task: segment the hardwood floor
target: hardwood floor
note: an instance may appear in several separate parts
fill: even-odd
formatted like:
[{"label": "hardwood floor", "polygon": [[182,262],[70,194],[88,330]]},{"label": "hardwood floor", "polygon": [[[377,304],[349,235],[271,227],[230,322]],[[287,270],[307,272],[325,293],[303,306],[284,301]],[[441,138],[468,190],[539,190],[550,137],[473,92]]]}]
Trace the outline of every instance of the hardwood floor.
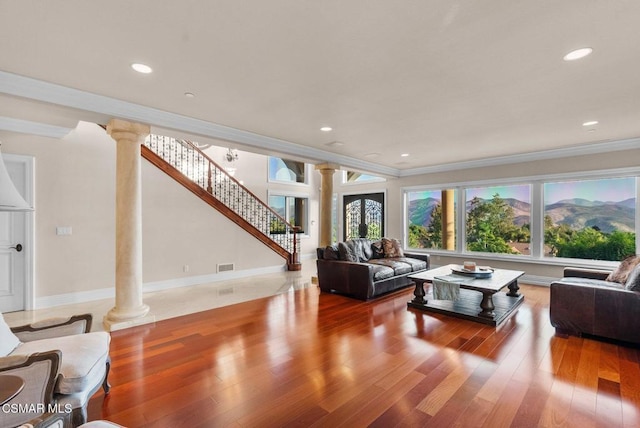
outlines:
[{"label": "hardwood floor", "polygon": [[189,315],[113,333],[111,349],[112,365],[110,395],[96,394],[89,404],[89,419],[107,419],[129,427],[296,427],[407,427],[422,426],[445,427],[635,427],[640,426],[640,366],[638,349],[588,339],[555,337],[548,316],[549,289],[524,285],[525,303],[498,329],[477,323],[406,308],[406,302],[412,298],[412,288],[371,302],[363,302],[336,295],[321,294],[316,287]]}]

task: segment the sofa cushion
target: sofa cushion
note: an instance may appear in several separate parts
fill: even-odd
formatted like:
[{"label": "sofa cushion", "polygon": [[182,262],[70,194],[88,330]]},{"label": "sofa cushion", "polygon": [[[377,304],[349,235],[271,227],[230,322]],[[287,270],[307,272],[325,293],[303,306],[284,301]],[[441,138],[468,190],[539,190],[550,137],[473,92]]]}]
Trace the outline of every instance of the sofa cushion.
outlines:
[{"label": "sofa cushion", "polygon": [[354,252],[360,262],[367,262],[371,258],[373,253],[371,247],[371,241],[366,238],[357,238],[347,241],[347,243],[353,246]]},{"label": "sofa cushion", "polygon": [[625,289],[632,291],[640,291],[640,264],[638,264],[633,270],[630,275],[629,275],[625,284]]},{"label": "sofa cushion", "polygon": [[358,258],[355,253],[352,245],[349,245],[345,242],[339,242],[338,245],[339,259],[344,261],[355,262],[359,262]]},{"label": "sofa cushion", "polygon": [[11,330],[5,321],[1,313],[0,314],[0,357],[4,357],[9,355],[20,343],[18,338]]},{"label": "sofa cushion", "polygon": [[326,247],[325,248],[323,254],[323,259],[328,260],[339,260],[340,258],[338,247],[337,245],[331,245]]},{"label": "sofa cushion", "polygon": [[377,281],[386,279],[390,278],[394,276],[394,270],[391,268],[387,266],[379,265],[376,264],[372,266],[373,272],[373,277],[374,281]]},{"label": "sofa cushion", "polygon": [[607,281],[616,282],[626,285],[627,279],[637,265],[640,264],[640,256],[631,256],[624,259],[616,269],[607,277]]},{"label": "sofa cushion", "polygon": [[37,352],[42,352],[52,350],[61,350],[62,358],[60,370],[61,376],[56,385],[55,392],[63,394],[71,394],[83,391],[96,385],[100,378],[104,377],[109,351],[110,335],[104,331],[38,340],[21,344],[14,351],[11,355],[27,355]]},{"label": "sofa cushion", "polygon": [[414,272],[427,269],[427,265],[426,261],[407,257],[400,257],[395,260],[405,263],[409,264],[412,268],[413,273]]},{"label": "sofa cushion", "polygon": [[386,266],[394,270],[394,275],[400,275],[412,272],[412,268],[410,264],[401,262],[395,259],[383,258],[385,259],[374,259],[369,261],[370,265],[371,264]]},{"label": "sofa cushion", "polygon": [[404,255],[400,241],[396,239],[382,238],[382,243],[385,257],[387,258],[404,257]]}]

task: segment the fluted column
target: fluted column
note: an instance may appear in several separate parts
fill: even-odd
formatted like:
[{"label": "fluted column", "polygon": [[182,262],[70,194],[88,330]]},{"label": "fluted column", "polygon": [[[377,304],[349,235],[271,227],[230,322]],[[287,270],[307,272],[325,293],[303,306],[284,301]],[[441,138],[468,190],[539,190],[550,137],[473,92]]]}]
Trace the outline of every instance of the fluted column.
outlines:
[{"label": "fluted column", "polygon": [[319,246],[324,247],[331,244],[332,238],[332,212],[333,190],[333,176],[335,172],[339,167],[338,165],[325,163],[325,164],[315,165],[315,169],[319,171],[321,175],[320,206],[320,215]]},{"label": "fluted column", "polygon": [[149,308],[142,300],[142,233],[141,200],[141,145],[150,131],[149,126],[116,119],[112,119],[107,126],[107,132],[116,141],[117,149],[116,172],[116,246],[115,305],[104,318],[104,324],[108,332],[154,321],[154,317],[149,315]]}]

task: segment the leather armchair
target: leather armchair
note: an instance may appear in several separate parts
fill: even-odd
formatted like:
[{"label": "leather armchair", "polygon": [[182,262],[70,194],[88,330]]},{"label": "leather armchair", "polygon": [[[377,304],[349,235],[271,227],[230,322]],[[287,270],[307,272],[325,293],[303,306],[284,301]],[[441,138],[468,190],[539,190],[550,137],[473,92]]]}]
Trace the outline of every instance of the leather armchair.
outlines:
[{"label": "leather armchair", "polygon": [[[0,374],[14,374],[25,379],[25,388],[6,405],[17,403],[36,404],[43,403],[45,409],[36,407],[37,413],[30,412],[0,413],[0,426],[15,426],[32,420],[41,426],[47,421],[74,427],[78,426],[86,422],[86,408],[90,397],[102,386],[106,394],[109,392],[108,375],[110,364],[109,351],[110,335],[105,332],[89,332],[91,326],[92,318],[90,314],[75,316],[65,319],[59,318],[46,320],[28,325],[12,328],[7,333],[7,326],[0,313],[0,335],[3,339],[5,353],[9,342],[9,348],[15,346],[7,355],[0,354]],[[68,413],[67,418],[63,418],[47,415],[49,403],[53,405],[54,413]],[[39,363],[35,366],[30,361],[40,361],[43,355],[57,355],[47,359],[48,363]],[[45,364],[48,368],[48,372],[41,368]],[[24,368],[33,366],[38,368]]]},{"label": "leather armchair", "polygon": [[586,334],[632,343],[640,343],[640,320],[637,316],[640,312],[640,292],[626,289],[624,284],[605,280],[611,272],[606,270],[574,268],[564,268],[564,278],[552,282],[550,293],[550,320],[558,336],[574,335],[579,336]]}]

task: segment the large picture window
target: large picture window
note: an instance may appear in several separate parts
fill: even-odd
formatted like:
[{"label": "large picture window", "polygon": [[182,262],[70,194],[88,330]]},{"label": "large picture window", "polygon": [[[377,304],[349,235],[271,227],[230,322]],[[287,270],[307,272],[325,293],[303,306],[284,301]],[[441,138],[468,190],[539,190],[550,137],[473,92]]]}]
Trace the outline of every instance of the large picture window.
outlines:
[{"label": "large picture window", "polygon": [[408,241],[409,248],[418,248],[455,250],[456,225],[455,202],[457,191],[453,189],[449,190],[424,190],[407,192]]},{"label": "large picture window", "polygon": [[556,257],[618,261],[636,253],[636,181],[635,177],[544,183],[544,254],[548,257]]},{"label": "large picture window", "polygon": [[468,251],[511,254],[530,254],[531,194],[530,184],[523,185],[470,188],[466,190],[466,247]]},{"label": "large picture window", "polygon": [[[566,174],[549,177],[534,177],[519,184],[504,184],[498,181],[465,184],[461,183],[443,185],[441,189],[413,188],[404,190],[405,206],[405,239],[410,249],[427,249],[435,253],[454,250],[459,255],[471,254],[480,258],[520,257],[550,262],[550,258],[596,261],[604,261],[599,265],[609,267],[607,262],[619,261],[638,253],[637,223],[640,216],[638,210],[638,169],[595,172],[583,175]],[[449,207],[442,202],[448,199]],[[559,260],[552,263],[569,263]]]}]

